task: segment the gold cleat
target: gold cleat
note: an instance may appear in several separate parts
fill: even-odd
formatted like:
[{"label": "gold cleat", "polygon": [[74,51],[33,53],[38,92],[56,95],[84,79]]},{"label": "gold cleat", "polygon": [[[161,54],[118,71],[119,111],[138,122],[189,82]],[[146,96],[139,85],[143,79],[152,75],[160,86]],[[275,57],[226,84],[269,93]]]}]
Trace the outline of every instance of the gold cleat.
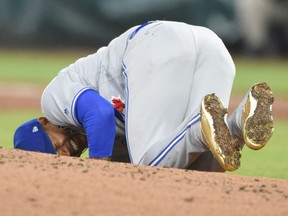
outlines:
[{"label": "gold cleat", "polygon": [[252,149],[258,150],[264,147],[272,136],[274,131],[272,111],[272,105],[274,101],[274,97],[272,92],[267,83],[264,82],[253,85],[247,99],[242,111],[242,116],[243,134],[244,140],[247,146]]},{"label": "gold cleat", "polygon": [[233,171],[239,168],[240,166],[241,149],[240,147],[241,141],[235,137],[231,134],[226,121],[227,117],[227,110],[224,106],[221,100],[214,94],[209,94],[203,98],[200,112],[201,118],[201,129],[203,138],[206,145],[210,150],[219,163],[225,170],[229,171]]}]

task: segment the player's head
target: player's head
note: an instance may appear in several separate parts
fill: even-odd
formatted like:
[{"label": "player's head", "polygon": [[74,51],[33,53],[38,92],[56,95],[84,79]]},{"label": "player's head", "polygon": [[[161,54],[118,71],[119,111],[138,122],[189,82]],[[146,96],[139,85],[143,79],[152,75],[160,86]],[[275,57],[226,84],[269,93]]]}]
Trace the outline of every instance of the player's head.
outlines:
[{"label": "player's head", "polygon": [[39,119],[33,119],[25,123],[18,127],[14,135],[14,148],[19,149],[30,151],[35,151],[39,152],[55,154],[69,156],[80,156],[88,148],[86,135],[80,130],[76,130],[76,128],[62,127],[51,123],[48,119],[44,117],[40,117]]},{"label": "player's head", "polygon": [[56,151],[53,145],[51,140],[48,135],[43,129],[41,124],[39,123],[38,119],[33,119],[23,124],[16,129],[14,136],[14,148],[19,149],[30,151],[42,152],[45,153],[56,154]]}]

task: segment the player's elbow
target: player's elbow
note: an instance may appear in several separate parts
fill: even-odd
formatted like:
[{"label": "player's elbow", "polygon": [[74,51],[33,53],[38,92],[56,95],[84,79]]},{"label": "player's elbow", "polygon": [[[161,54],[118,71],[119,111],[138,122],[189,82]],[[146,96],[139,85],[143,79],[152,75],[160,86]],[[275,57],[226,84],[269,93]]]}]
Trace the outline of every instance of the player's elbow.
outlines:
[{"label": "player's elbow", "polygon": [[109,104],[106,104],[106,106],[103,106],[99,112],[103,121],[106,122],[104,121],[114,120],[114,117],[115,115],[113,106]]}]

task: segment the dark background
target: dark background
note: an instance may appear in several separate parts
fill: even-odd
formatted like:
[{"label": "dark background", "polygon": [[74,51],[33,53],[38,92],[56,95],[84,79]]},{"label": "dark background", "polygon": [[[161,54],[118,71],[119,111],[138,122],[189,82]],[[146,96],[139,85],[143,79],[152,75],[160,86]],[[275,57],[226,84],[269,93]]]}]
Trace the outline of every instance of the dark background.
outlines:
[{"label": "dark background", "polygon": [[[287,55],[287,38],[288,20],[285,15],[277,19],[272,18],[281,12],[271,7],[276,7],[281,8],[288,14],[287,0],[0,0],[0,47],[9,48],[80,48],[87,47],[91,48],[98,47],[105,45],[111,40],[132,26],[144,23],[151,20],[170,20],[186,22],[195,25],[200,25],[208,27],[218,34],[231,52],[241,53],[258,56],[264,55],[277,56],[283,56]],[[249,39],[250,30],[265,32],[253,40]],[[258,19],[258,16],[266,19],[265,24],[253,24],[249,20],[253,21]],[[261,4],[270,7],[270,11],[262,8]],[[248,24],[243,24],[245,19],[248,20]]]}]

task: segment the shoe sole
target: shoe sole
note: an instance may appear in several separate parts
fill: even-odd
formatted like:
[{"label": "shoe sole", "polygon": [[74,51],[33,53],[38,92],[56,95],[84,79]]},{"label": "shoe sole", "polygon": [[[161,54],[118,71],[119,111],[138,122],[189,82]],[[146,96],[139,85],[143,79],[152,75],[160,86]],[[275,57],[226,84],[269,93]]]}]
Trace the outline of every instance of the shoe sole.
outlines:
[{"label": "shoe sole", "polygon": [[229,171],[233,171],[239,168],[240,166],[241,149],[240,148],[241,141],[235,137],[231,134],[226,122],[227,114],[227,109],[223,105],[222,101],[214,94],[211,94],[204,97],[202,101],[200,114],[201,116],[201,125],[202,135],[205,143],[219,163],[225,170]]},{"label": "shoe sole", "polygon": [[243,107],[242,115],[243,129],[243,134],[244,140],[247,146],[252,149],[258,150],[264,147],[268,142],[272,136],[274,131],[273,119],[272,112],[272,105],[274,101],[274,97],[272,92],[269,86],[265,83],[260,83],[256,84],[252,87],[250,92],[246,103]]}]

